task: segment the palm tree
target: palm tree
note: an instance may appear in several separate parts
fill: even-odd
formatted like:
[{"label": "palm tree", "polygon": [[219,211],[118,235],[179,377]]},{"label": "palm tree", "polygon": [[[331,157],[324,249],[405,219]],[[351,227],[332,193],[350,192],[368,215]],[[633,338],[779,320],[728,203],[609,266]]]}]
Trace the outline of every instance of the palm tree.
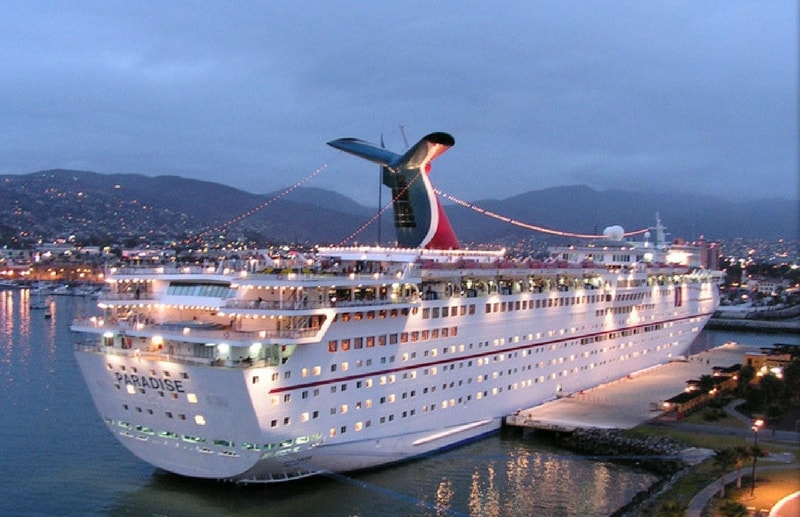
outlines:
[{"label": "palm tree", "polygon": [[725,475],[737,462],[737,451],[733,448],[724,448],[716,451],[713,458],[714,462],[720,469],[721,497],[725,498]]},{"label": "palm tree", "polygon": [[744,460],[749,457],[749,451],[747,446],[737,446],[733,448],[734,449],[736,456],[737,480],[736,485],[737,489],[742,489],[742,469],[744,465]]},{"label": "palm tree", "polygon": [[750,495],[752,496],[754,493],[754,489],[756,477],[756,468],[757,458],[765,456],[761,448],[755,445],[749,448],[749,455],[751,455],[753,459],[752,468],[752,474]]}]

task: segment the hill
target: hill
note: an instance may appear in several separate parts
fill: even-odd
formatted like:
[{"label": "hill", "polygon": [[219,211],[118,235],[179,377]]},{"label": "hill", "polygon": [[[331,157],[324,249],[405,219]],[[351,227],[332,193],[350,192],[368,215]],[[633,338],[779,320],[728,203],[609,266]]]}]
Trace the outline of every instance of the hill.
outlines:
[{"label": "hill", "polygon": [[[279,193],[253,194],[217,183],[172,176],[151,177],[138,174],[100,174],[86,171],[52,170],[23,175],[0,175],[0,243],[12,245],[21,239],[46,242],[72,236],[83,244],[118,242],[131,244],[179,239],[201,233],[208,238],[229,225],[237,233],[258,241],[336,244],[351,235],[373,217],[375,210],[360,205],[341,194],[317,188],[299,188],[280,198]],[[476,206],[531,224],[579,233],[599,233],[606,226],[618,224],[631,231],[655,224],[655,212],[660,213],[671,234],[689,239],[704,235],[709,239],[754,238],[767,239],[796,238],[798,234],[798,206],[796,202],[781,200],[750,202],[733,202],[707,196],[648,192],[596,191],[584,186],[568,186],[528,192],[502,200],[488,199],[473,201]],[[456,232],[463,242],[499,242],[540,236],[529,231],[492,219],[460,205],[446,207]],[[391,215],[389,210],[382,216],[383,242],[392,240]],[[376,242],[377,232],[375,223],[354,238],[366,243]]]}]

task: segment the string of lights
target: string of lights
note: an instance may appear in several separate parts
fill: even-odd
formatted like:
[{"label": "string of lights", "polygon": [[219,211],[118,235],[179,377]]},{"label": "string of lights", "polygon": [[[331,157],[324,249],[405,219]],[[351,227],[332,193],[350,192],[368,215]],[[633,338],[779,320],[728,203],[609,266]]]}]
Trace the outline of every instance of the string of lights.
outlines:
[{"label": "string of lights", "polygon": [[209,234],[222,231],[234,224],[253,215],[267,207],[276,201],[284,197],[327,168],[328,164],[324,164],[308,175],[268,200],[244,213],[240,214],[224,223],[199,233],[197,236],[198,239],[203,236]]},{"label": "string of lights", "polygon": [[[605,235],[585,234],[562,231],[534,225],[513,219],[482,208],[451,195],[445,193],[438,189],[434,189],[437,195],[441,196],[459,205],[491,218],[526,229],[552,235],[588,239],[602,239],[607,237]],[[642,234],[650,230],[649,228],[644,228],[639,230],[623,233],[627,237]]]},{"label": "string of lights", "polygon": [[[483,208],[434,188],[436,194],[458,205],[469,209],[480,214],[518,227],[551,235],[566,237],[588,239],[601,239],[606,237],[605,235],[587,234],[563,231],[535,225],[514,219]],[[220,232],[262,210],[290,193],[320,173],[328,167],[327,162],[308,175],[261,204],[221,224],[198,233],[196,238],[216,232]],[[378,212],[339,243],[340,246],[352,240],[382,216],[394,203],[421,175],[417,174],[399,193]],[[642,234],[650,230],[649,227],[630,232],[625,232],[624,236],[628,237]]]}]

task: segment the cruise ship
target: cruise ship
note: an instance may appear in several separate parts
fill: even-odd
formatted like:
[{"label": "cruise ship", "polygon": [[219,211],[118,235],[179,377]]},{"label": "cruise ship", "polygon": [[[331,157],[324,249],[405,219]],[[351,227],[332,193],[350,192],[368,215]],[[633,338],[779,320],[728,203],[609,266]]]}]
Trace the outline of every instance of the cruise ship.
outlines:
[{"label": "cruise ship", "polygon": [[433,453],[498,431],[506,416],[566,394],[592,388],[683,355],[718,306],[720,273],[701,267],[702,247],[667,243],[660,223],[639,241],[628,240],[620,227],[611,227],[592,244],[554,248],[546,260],[508,258],[503,251],[462,250],[429,178],[431,162],[455,143],[448,133],[431,133],[402,155],[356,139],[333,140],[329,145],[381,165],[383,183],[392,190],[397,247],[324,247],[274,263],[262,259],[221,261],[209,266],[121,267],[111,271],[98,302],[102,315],[74,321],[71,328],[82,335],[74,352],[98,412],[110,432],[135,456],[161,469],[186,476],[249,483],[283,482],[323,473],[365,469]]}]

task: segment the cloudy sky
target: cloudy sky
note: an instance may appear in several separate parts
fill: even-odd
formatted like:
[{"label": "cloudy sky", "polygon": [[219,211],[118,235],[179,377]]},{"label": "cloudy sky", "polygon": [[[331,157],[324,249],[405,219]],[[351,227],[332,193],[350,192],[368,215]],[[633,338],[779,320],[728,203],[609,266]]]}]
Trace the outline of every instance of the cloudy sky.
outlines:
[{"label": "cloudy sky", "polygon": [[502,197],[553,186],[583,184],[599,189],[650,189],[710,193],[729,199],[798,198],[798,12],[797,1],[452,1],[433,2],[299,1],[57,2],[9,0],[0,6],[0,174],[26,173],[64,167],[110,173],[171,174],[223,183],[254,193],[272,192],[302,179],[324,164],[327,168],[304,185],[334,189],[372,207],[378,184],[376,167],[324,145],[334,138],[352,136],[404,150],[403,127],[410,143],[432,131],[448,131],[456,138],[456,146],[437,160],[431,179],[446,193],[468,200]]}]

